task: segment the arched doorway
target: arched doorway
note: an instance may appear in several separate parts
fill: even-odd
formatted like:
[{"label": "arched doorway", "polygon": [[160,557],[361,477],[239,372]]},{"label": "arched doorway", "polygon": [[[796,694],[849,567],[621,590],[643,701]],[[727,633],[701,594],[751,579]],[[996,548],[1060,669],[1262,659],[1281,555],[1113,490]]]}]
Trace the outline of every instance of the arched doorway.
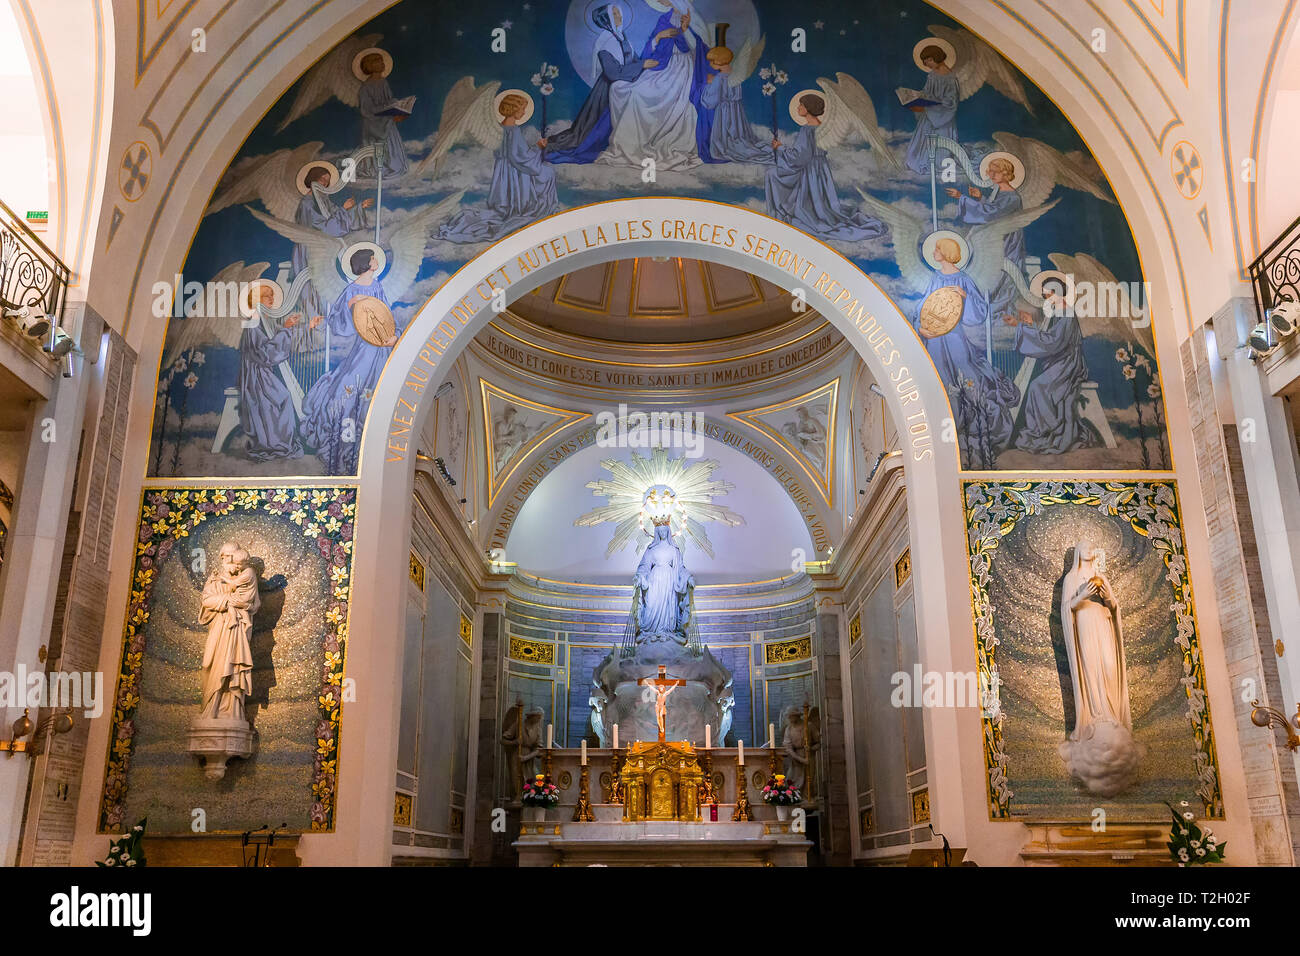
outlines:
[{"label": "arched doorway", "polygon": [[[918,630],[927,666],[937,670],[975,670],[966,624],[968,613],[962,510],[958,493],[956,446],[937,437],[949,412],[946,395],[927,354],[894,304],[867,276],[827,246],[793,228],[741,208],[692,200],[648,198],[601,203],[560,214],[519,231],[466,265],[425,305],[398,345],[377,389],[361,451],[358,508],[365,517],[357,523],[353,562],[373,571],[373,585],[357,591],[352,602],[348,675],[357,681],[359,701],[350,708],[339,761],[360,770],[341,778],[336,833],[304,838],[304,859],[311,863],[366,859],[388,851],[398,714],[394,698],[372,698],[366,687],[393,687],[401,675],[402,598],[410,532],[407,507],[414,479],[414,445],[432,405],[431,389],[445,377],[461,347],[493,316],[493,295],[501,308],[539,284],[581,267],[626,256],[686,256],[733,266],[785,288],[802,290],[810,308],[826,316],[857,350],[885,391],[887,406],[903,437],[913,560],[918,570]],[[936,743],[932,766],[952,768],[951,776],[936,770],[931,785],[935,809],[948,833],[966,840],[967,813],[984,814],[984,794],[961,784],[958,736],[979,736],[979,710],[927,710],[928,737]]]}]

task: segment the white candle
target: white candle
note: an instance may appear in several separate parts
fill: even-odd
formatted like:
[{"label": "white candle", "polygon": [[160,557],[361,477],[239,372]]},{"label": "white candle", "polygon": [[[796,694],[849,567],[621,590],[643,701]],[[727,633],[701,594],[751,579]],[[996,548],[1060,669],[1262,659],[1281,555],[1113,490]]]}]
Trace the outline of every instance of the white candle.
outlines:
[{"label": "white candle", "polygon": [[740,766],[744,766],[744,747],[743,740],[738,740],[738,762]]},{"label": "white candle", "polygon": [[618,724],[614,724],[612,728],[612,749],[617,750],[619,746],[619,731]]},{"label": "white candle", "polygon": [[581,766],[587,766],[587,742],[585,738],[581,742]]},{"label": "white candle", "polygon": [[775,739],[774,724],[769,723],[769,748],[774,749],[775,745]]},{"label": "white candle", "polygon": [[554,742],[553,739],[553,724],[547,724],[547,749],[553,749]]},{"label": "white candle", "polygon": [[705,749],[711,749],[711,726],[707,723],[705,726]]}]

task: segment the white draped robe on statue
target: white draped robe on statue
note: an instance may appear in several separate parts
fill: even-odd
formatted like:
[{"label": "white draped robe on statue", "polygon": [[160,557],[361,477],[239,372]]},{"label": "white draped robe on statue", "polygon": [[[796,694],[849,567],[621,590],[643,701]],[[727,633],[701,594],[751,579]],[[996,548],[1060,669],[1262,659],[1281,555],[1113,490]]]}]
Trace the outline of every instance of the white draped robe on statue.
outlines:
[{"label": "white draped robe on statue", "polygon": [[260,606],[256,571],[246,567],[232,578],[223,570],[212,575],[203,589],[199,622],[210,626],[202,664],[202,717],[245,718],[244,703],[252,690],[251,674],[253,665],[251,648],[252,618]]}]

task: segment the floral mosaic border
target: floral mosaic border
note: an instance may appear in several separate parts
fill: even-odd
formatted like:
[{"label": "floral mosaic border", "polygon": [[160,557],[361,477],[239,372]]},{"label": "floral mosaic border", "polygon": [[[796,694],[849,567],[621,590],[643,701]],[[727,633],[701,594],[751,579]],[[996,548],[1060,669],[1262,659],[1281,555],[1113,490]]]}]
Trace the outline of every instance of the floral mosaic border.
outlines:
[{"label": "floral mosaic border", "polygon": [[123,832],[128,770],[133,748],[139,684],[145,646],[144,627],[148,623],[157,568],[179,541],[211,518],[242,512],[263,512],[282,517],[301,528],[305,537],[314,538],[319,554],[330,563],[332,590],[325,618],[330,632],[323,645],[312,789],[311,830],[332,831],[336,796],[344,659],[347,640],[354,524],[356,513],[356,489],[351,487],[282,488],[144,488],[113,714],[98,827],[100,832]]},{"label": "floral mosaic border", "polygon": [[1012,531],[1021,518],[1042,513],[1047,506],[1069,504],[1095,508],[1103,515],[1125,519],[1161,553],[1174,594],[1173,609],[1177,630],[1175,641],[1183,653],[1183,684],[1188,700],[1186,715],[1195,739],[1196,792],[1204,804],[1206,817],[1223,819],[1223,802],[1202,657],[1196,627],[1175,482],[1171,481],[1113,482],[1024,481],[1019,482],[965,481],[964,496],[979,686],[994,690],[985,696],[983,723],[990,819],[1009,819],[1013,793],[1009,785],[1003,737],[1003,716],[995,690],[1000,686],[996,655],[999,643],[994,624],[994,610],[988,592],[992,559],[1001,538]]}]

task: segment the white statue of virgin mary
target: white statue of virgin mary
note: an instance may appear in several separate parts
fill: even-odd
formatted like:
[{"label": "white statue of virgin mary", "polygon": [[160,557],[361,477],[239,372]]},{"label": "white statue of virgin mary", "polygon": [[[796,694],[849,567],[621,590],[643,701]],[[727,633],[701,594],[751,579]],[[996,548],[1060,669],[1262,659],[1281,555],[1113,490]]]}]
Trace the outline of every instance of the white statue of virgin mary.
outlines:
[{"label": "white statue of virgin mary", "polygon": [[1071,773],[1090,792],[1107,798],[1122,792],[1134,779],[1143,749],[1133,737],[1121,614],[1105,570],[1105,553],[1083,540],[1075,545],[1072,567],[1065,576],[1061,588],[1061,615],[1073,695],[1075,716],[1074,727],[1058,750]]}]

